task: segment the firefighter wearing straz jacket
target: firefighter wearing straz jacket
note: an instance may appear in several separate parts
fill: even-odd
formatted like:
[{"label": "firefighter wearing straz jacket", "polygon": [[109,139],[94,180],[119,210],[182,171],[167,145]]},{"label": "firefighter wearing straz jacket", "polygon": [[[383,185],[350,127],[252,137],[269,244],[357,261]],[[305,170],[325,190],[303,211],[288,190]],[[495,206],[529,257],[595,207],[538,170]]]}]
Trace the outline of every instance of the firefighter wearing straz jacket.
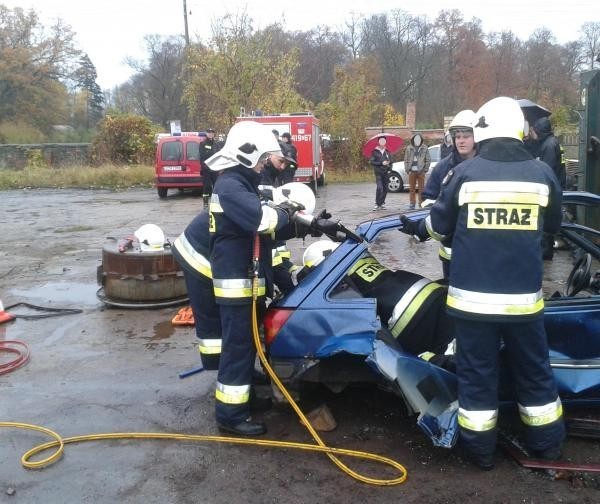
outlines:
[{"label": "firefighter wearing straz jacket", "polygon": [[442,183],[441,193],[426,219],[414,222],[402,215],[403,232],[425,239],[428,235],[438,239],[452,236],[453,251],[447,300],[448,312],[455,317],[459,406],[460,444],[467,459],[484,470],[492,469],[497,434],[498,396],[498,353],[503,344],[513,379],[520,416],[526,427],[526,445],[533,457],[551,459],[560,458],[561,444],[565,435],[561,404],[549,362],[547,342],[543,319],[544,302],[542,289],[543,269],[541,242],[543,232],[556,233],[560,228],[562,195],[559,182],[546,164],[534,159],[522,144],[524,119],[517,101],[500,96],[483,105],[477,113],[473,124],[474,138],[480,147],[479,155],[450,171]]}]

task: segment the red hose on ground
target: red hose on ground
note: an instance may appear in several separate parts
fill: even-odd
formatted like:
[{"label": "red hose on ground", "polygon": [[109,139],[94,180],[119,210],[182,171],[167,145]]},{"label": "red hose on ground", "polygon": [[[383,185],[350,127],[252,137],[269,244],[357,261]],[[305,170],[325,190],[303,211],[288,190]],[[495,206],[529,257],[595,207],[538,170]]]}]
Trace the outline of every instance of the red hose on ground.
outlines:
[{"label": "red hose on ground", "polygon": [[0,364],[0,375],[6,374],[15,370],[27,363],[30,356],[30,349],[26,343],[16,340],[8,340],[4,341],[0,341],[0,353],[10,353],[19,355],[16,358],[6,363]]}]

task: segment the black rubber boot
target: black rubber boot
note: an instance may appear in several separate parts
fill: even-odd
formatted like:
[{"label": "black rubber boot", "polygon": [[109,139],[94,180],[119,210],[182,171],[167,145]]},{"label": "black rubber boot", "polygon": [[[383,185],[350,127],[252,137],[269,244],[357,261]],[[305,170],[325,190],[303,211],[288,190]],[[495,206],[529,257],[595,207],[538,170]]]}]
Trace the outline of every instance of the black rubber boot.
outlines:
[{"label": "black rubber boot", "polygon": [[228,433],[236,434],[242,436],[256,436],[261,435],[266,433],[267,431],[265,424],[258,422],[253,422],[250,416],[247,419],[235,425],[230,425],[217,422],[218,429]]}]

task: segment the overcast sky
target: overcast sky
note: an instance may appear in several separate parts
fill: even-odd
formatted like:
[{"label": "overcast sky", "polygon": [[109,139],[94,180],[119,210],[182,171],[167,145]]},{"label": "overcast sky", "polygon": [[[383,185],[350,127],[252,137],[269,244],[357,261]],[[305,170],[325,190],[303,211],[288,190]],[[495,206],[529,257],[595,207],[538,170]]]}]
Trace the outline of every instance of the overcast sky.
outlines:
[{"label": "overcast sky", "polygon": [[[578,30],[585,21],[600,21],[599,0],[571,0],[564,2],[549,0],[509,0],[499,1],[477,0],[462,0],[453,5],[446,0],[429,0],[422,2],[395,0],[282,0],[278,1],[256,0],[187,0],[189,33],[192,39],[210,39],[212,22],[225,13],[235,13],[245,8],[254,21],[255,28],[260,28],[276,21],[282,22],[287,30],[308,30],[319,25],[327,25],[339,30],[352,13],[367,15],[384,12],[391,9],[401,9],[433,19],[441,9],[459,8],[467,20],[476,17],[481,18],[485,32],[509,29],[525,40],[535,29],[543,26],[549,28],[561,44],[579,38]],[[123,62],[127,56],[142,60],[145,56],[144,36],[148,34],[175,35],[184,33],[183,0],[37,0],[0,0],[0,4],[10,7],[32,8],[38,13],[43,24],[48,25],[58,17],[72,27],[77,36],[78,46],[88,53],[98,72],[98,83],[104,89],[123,83],[134,72]]]}]

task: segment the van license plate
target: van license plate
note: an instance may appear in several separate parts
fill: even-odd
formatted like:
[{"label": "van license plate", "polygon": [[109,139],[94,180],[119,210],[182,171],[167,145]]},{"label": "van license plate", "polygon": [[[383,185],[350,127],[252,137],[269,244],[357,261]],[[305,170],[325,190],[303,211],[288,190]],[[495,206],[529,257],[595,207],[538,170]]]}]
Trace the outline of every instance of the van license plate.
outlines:
[{"label": "van license plate", "polygon": [[184,167],[180,166],[164,166],[163,169],[163,171],[169,172],[178,171],[182,171]]}]

